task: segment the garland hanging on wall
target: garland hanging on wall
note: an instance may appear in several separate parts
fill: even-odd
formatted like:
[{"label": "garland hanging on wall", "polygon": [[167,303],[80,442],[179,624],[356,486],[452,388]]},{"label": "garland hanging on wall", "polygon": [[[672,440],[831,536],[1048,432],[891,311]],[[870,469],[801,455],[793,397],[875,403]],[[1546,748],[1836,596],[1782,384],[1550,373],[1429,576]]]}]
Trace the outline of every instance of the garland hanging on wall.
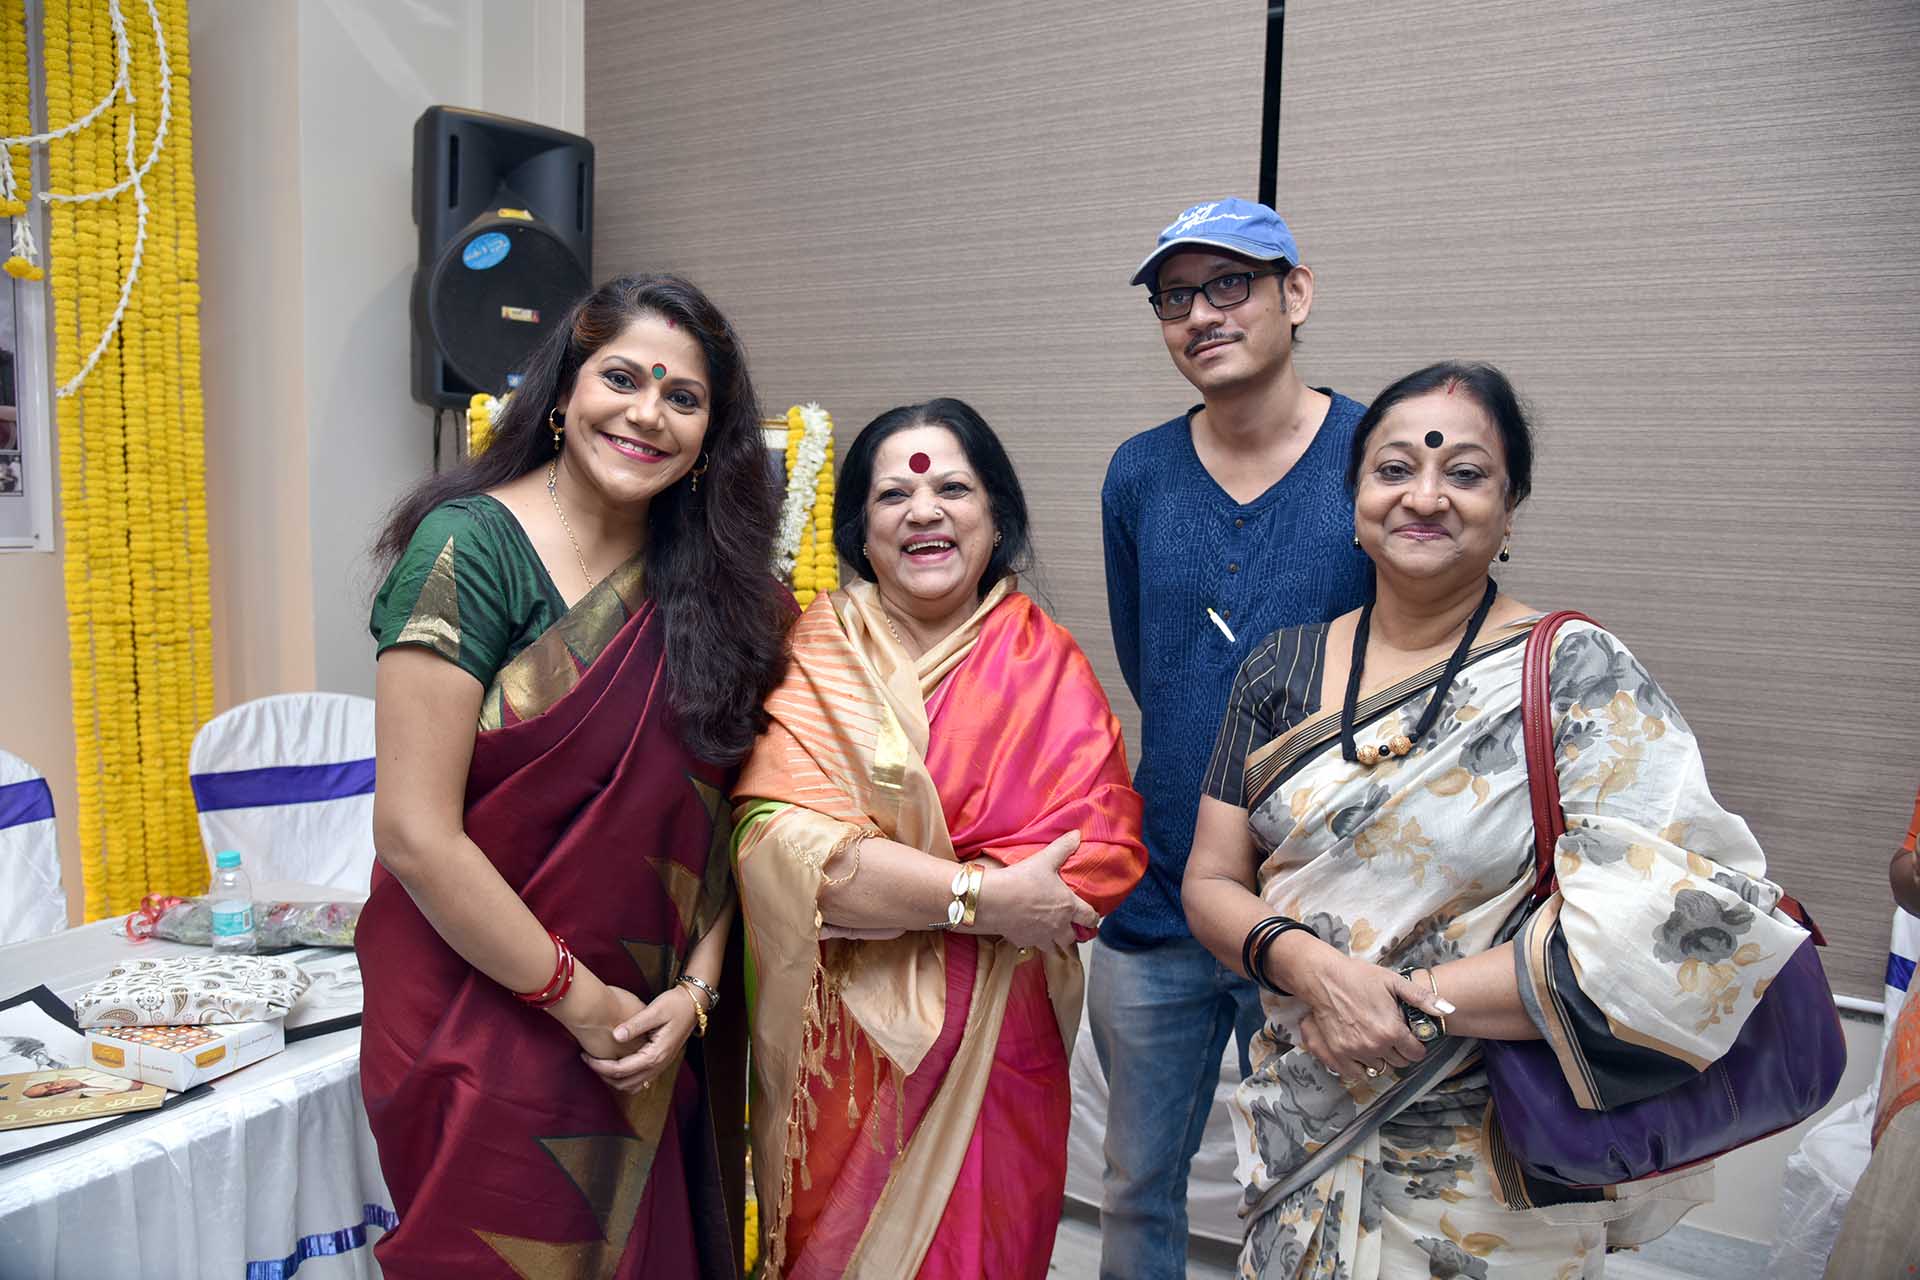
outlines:
[{"label": "garland hanging on wall", "polygon": [[[54,343],[64,564],[70,636],[79,823],[86,918],[132,911],[145,893],[193,894],[204,888],[208,876],[187,776],[191,735],[210,716],[213,702],[198,304],[186,0],[140,0],[146,21],[130,29],[119,0],[45,0],[41,51],[47,131],[29,132],[32,68],[24,15],[10,6],[0,33],[6,137],[0,139],[0,206],[13,220],[8,275],[49,288]],[[35,198],[48,207],[48,245],[43,265],[27,210]],[[44,154],[48,189],[32,193],[31,155]]]},{"label": "garland hanging on wall", "polygon": [[790,407],[786,417],[788,433],[785,462],[787,486],[776,543],[776,574],[791,586],[802,609],[810,605],[816,594],[830,592],[838,588],[838,561],[832,541],[832,514],[834,487],[832,422],[829,414],[816,403]]}]

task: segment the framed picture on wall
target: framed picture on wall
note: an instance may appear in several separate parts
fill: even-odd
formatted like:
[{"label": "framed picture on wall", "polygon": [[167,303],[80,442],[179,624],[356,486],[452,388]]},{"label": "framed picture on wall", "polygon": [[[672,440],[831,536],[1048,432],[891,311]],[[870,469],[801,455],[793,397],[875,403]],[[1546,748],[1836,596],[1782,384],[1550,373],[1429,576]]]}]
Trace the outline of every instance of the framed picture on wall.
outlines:
[{"label": "framed picture on wall", "polygon": [[[24,281],[0,273],[0,551],[55,551],[52,439],[52,392],[47,281]],[[24,17],[30,63],[38,80],[40,0],[29,0]],[[25,218],[33,219],[31,229],[39,243],[46,244],[41,201],[29,200]],[[32,149],[32,191],[43,190],[45,160],[39,148]],[[12,239],[14,219],[0,219],[0,253]],[[36,92],[33,112],[36,127],[41,127],[42,108]],[[10,21],[22,21],[17,9]]]},{"label": "framed picture on wall", "polygon": [[50,551],[54,549],[51,441],[51,397],[49,393],[45,281],[27,282],[0,274],[0,551]]}]

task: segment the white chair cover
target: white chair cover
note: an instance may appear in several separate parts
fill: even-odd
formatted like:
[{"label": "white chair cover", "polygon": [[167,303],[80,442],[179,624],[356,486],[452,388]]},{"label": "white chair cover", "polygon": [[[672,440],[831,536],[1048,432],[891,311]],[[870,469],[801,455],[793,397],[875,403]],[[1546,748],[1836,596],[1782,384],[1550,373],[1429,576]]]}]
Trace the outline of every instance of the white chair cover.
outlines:
[{"label": "white chair cover", "polygon": [[62,882],[51,792],[42,775],[15,755],[0,750],[0,945],[54,933],[67,928],[67,904]]},{"label": "white chair cover", "polygon": [[[1874,1078],[1865,1091],[1836,1107],[1809,1129],[1798,1148],[1788,1156],[1781,1186],[1776,1241],[1768,1272],[1769,1280],[1821,1280],[1853,1192],[1871,1156],[1871,1129],[1877,1107],[1880,1063],[1876,1060]],[[1920,919],[1895,909],[1885,977],[1881,1058],[1908,993],[1920,954]]]},{"label": "white chair cover", "polygon": [[288,881],[366,891],[373,862],[374,704],[369,698],[318,692],[269,696],[234,707],[205,724],[195,738],[190,759],[191,779],[209,864],[220,849],[237,849],[253,882]]}]

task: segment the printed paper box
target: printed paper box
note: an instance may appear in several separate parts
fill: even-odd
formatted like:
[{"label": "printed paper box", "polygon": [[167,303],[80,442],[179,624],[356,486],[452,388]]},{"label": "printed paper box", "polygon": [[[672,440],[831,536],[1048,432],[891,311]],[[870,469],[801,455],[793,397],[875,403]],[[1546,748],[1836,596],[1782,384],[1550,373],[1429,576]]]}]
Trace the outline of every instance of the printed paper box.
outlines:
[{"label": "printed paper box", "polygon": [[87,1032],[88,1064],[108,1073],[180,1091],[219,1077],[283,1050],[285,1042],[281,1020],[207,1025],[98,1029]]}]

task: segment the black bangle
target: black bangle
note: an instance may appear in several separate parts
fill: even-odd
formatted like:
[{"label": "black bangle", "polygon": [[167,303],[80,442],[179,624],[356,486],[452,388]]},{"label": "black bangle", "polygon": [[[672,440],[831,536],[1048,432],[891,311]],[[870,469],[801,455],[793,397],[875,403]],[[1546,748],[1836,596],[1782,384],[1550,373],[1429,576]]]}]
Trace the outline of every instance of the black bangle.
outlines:
[{"label": "black bangle", "polygon": [[1241,966],[1243,971],[1249,978],[1257,983],[1261,981],[1253,956],[1255,946],[1265,932],[1288,922],[1288,918],[1276,915],[1264,919],[1253,926],[1243,940],[1241,952]]},{"label": "black bangle", "polygon": [[1275,940],[1295,930],[1314,933],[1311,927],[1297,920],[1282,916],[1273,916],[1262,920],[1249,931],[1242,948],[1242,966],[1249,976],[1261,989],[1278,996],[1289,997],[1293,994],[1266,977],[1265,967],[1266,954]]}]

